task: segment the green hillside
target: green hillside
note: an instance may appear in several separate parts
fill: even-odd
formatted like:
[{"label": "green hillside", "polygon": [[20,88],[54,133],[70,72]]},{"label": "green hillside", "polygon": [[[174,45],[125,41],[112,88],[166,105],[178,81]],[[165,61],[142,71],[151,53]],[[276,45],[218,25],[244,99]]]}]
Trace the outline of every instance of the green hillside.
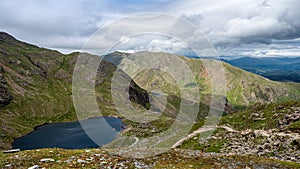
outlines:
[{"label": "green hillside", "polygon": [[[300,91],[297,83],[284,83],[272,81],[266,78],[257,75],[232,66],[224,62],[221,62],[224,68],[225,74],[227,91],[226,96],[229,102],[230,103],[237,107],[244,106],[249,106],[255,103],[266,103],[279,102],[291,100],[296,100],[300,99]],[[146,70],[134,78],[135,82],[145,89],[149,91],[159,88],[165,93],[171,92],[179,96],[179,91],[173,78],[166,73],[155,70]],[[179,57],[187,64],[194,74],[201,95],[205,95],[210,94],[211,88],[210,89],[211,82],[202,59],[196,59],[180,56]],[[131,58],[129,54],[124,54],[116,52],[109,55],[109,57],[104,58],[117,64],[121,62],[124,58]],[[148,57],[155,59],[157,57],[171,56],[174,54],[162,53],[138,52],[133,55]],[[213,61],[205,60],[207,62],[211,62]]]},{"label": "green hillside", "polygon": [[[59,52],[42,48],[19,41],[5,33],[0,33],[0,77],[1,81],[0,86],[0,123],[1,127],[0,132],[0,148],[9,148],[13,138],[19,137],[33,130],[34,127],[45,123],[50,123],[66,121],[73,121],[77,120],[72,101],[72,75],[76,59],[79,53],[73,53],[68,55],[64,55]],[[109,62],[103,61],[99,67],[98,74],[96,78],[96,90],[99,107],[104,115],[118,115],[111,102],[110,89],[110,79],[116,67]],[[136,85],[133,85],[131,92],[139,94],[146,93]],[[133,101],[139,102],[136,97]]]}]

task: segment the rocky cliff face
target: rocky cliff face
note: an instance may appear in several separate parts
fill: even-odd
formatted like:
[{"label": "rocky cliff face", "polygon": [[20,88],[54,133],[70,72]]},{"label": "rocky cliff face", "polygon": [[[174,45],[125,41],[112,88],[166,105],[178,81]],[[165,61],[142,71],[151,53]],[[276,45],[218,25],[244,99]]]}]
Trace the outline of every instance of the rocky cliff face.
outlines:
[{"label": "rocky cliff face", "polygon": [[9,104],[13,98],[12,94],[10,92],[6,86],[7,86],[7,82],[4,76],[4,70],[2,66],[0,66],[0,107],[2,107]]}]

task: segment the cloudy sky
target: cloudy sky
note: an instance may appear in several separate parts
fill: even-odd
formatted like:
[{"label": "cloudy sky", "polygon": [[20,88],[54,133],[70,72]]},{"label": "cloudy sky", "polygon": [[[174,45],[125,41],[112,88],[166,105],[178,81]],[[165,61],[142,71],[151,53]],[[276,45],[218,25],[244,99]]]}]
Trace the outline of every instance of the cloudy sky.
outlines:
[{"label": "cloudy sky", "polygon": [[[117,19],[130,15],[142,12],[161,12],[176,16],[187,20],[199,28],[204,35],[209,39],[220,55],[229,56],[238,56],[236,55],[267,57],[274,56],[300,56],[300,22],[299,18],[300,14],[300,0],[294,0],[198,0],[153,0],[149,1],[143,0],[62,0],[29,0],[25,1],[19,0],[0,0],[0,31],[4,31],[9,33],[21,40],[41,46],[58,50],[64,53],[81,50],[95,32],[101,28]],[[178,53],[178,43],[171,39],[153,37],[147,41],[145,38],[132,38],[129,45],[123,45],[120,50],[129,51],[134,51],[152,49]]]}]

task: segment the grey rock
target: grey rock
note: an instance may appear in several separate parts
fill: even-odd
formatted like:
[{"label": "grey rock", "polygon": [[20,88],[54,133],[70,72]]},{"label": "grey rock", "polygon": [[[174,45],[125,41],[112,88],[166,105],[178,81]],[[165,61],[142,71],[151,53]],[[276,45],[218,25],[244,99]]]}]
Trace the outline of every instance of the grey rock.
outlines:
[{"label": "grey rock", "polygon": [[54,162],[55,160],[51,158],[44,158],[39,161],[43,162]]},{"label": "grey rock", "polygon": [[38,169],[40,167],[37,165],[35,165],[28,168],[29,169]]}]

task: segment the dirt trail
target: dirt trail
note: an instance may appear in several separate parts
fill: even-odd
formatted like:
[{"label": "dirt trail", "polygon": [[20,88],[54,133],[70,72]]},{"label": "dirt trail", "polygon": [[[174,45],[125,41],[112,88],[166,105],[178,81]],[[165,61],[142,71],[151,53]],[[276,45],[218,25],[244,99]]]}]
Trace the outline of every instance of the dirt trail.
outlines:
[{"label": "dirt trail", "polygon": [[176,142],[171,148],[175,148],[179,146],[185,141],[197,135],[197,134],[212,130],[213,130],[217,127],[213,126],[204,126],[206,127],[202,127],[196,130],[185,137]]}]

